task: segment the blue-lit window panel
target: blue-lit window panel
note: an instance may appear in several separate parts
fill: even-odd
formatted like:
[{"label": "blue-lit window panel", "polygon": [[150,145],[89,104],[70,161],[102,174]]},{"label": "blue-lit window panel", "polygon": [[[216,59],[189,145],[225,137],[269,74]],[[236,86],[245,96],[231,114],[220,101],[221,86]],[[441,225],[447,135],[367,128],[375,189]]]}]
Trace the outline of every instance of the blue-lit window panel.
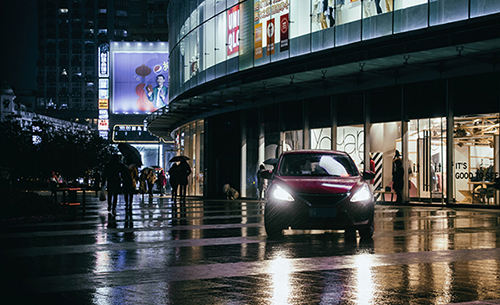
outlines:
[{"label": "blue-lit window panel", "polygon": [[215,66],[216,65],[212,66],[206,69],[206,82],[208,82],[215,79]]},{"label": "blue-lit window panel", "polygon": [[317,1],[315,0],[308,0],[310,1],[302,0],[290,0],[289,18],[290,26],[289,31],[290,39],[303,36],[311,32],[311,1]]},{"label": "blue-lit window panel", "polygon": [[361,20],[363,12],[363,2],[358,0],[359,1],[353,2],[345,1],[345,5],[339,7],[340,18],[342,22],[338,22],[335,28],[335,46],[340,46],[361,41],[361,33],[362,25]]},{"label": "blue-lit window panel", "polygon": [[325,49],[332,48],[334,45],[334,38],[335,30],[334,26],[323,30],[311,33],[311,48],[312,52],[320,51]]},{"label": "blue-lit window panel", "polygon": [[208,20],[214,16],[215,14],[215,0],[206,0],[204,6],[204,16],[203,20],[204,22]]},{"label": "blue-lit window panel", "polygon": [[335,27],[335,46],[340,46],[361,41],[361,31],[362,25],[361,20],[357,20],[359,21],[355,21],[339,25]]},{"label": "blue-lit window panel", "polygon": [[239,69],[244,70],[252,68],[254,65],[254,32],[254,16],[253,1],[245,1],[240,4],[240,39],[239,46],[240,44],[239,53]]},{"label": "blue-lit window panel", "polygon": [[[254,64],[255,62],[255,66],[259,66],[267,64],[269,64],[271,59],[271,56],[268,56],[267,53],[267,47],[265,46],[263,46],[262,49],[263,56],[261,58],[255,59]],[[264,33],[263,35],[263,40],[266,39],[267,39]]]},{"label": "blue-lit window panel", "polygon": [[227,57],[227,47],[226,43],[227,25],[227,15],[225,11],[224,13],[217,15],[216,19],[215,30],[215,64],[219,64],[226,61]]},{"label": "blue-lit window panel", "polygon": [[362,19],[363,25],[362,29],[363,33],[363,40],[367,40],[372,39],[379,37],[385,36],[392,35],[393,23],[393,13],[382,13],[380,14],[374,15],[370,17]]},{"label": "blue-lit window panel", "polygon": [[199,46],[200,46],[199,33],[198,29],[195,29],[188,35],[187,40],[188,40],[186,52],[188,59],[188,79],[196,78],[198,73],[200,69],[199,63],[200,59]]},{"label": "blue-lit window panel", "polygon": [[311,35],[310,33],[291,39],[290,42],[290,57],[293,57],[302,55],[310,53],[311,47]]},{"label": "blue-lit window panel", "polygon": [[214,77],[218,78],[223,77],[227,75],[227,61],[223,61],[219,63],[217,63],[215,68],[216,76]]},{"label": "blue-lit window panel", "polygon": [[227,2],[226,4],[228,9],[232,7],[240,2],[240,0],[226,0]]},{"label": "blue-lit window panel", "polygon": [[284,51],[281,51],[280,45],[280,41],[275,44],[275,52],[272,56],[271,54],[271,61],[273,62],[288,59],[290,56],[289,49]]},{"label": "blue-lit window panel", "polygon": [[237,57],[234,57],[227,60],[227,67],[226,65],[227,70],[227,74],[231,74],[239,71],[239,66],[238,64],[239,62]]},{"label": "blue-lit window panel", "polygon": [[202,55],[204,59],[203,66],[203,71],[211,67],[215,66],[215,53],[216,55],[215,48],[215,18],[207,21],[204,25],[203,30],[203,38],[204,50]]},{"label": "blue-lit window panel", "polygon": [[216,14],[218,14],[225,11],[227,7],[226,6],[226,0],[217,0],[215,1],[216,7],[215,5],[216,9]]},{"label": "blue-lit window panel", "polygon": [[204,84],[206,81],[206,70],[202,70],[204,71],[200,71],[197,79],[197,84],[200,85]]},{"label": "blue-lit window panel", "polygon": [[499,13],[500,11],[500,1],[498,0],[471,0],[470,8],[470,14],[472,18],[486,15],[491,14]]},{"label": "blue-lit window panel", "polygon": [[467,19],[469,10],[469,0],[429,0],[429,25],[432,26],[454,22]]},{"label": "blue-lit window panel", "polygon": [[406,32],[419,29],[424,28],[428,26],[428,18],[429,14],[428,9],[428,4],[425,0],[424,3],[412,6],[406,7],[402,7],[398,8],[398,2],[395,1],[394,20],[394,33]]}]

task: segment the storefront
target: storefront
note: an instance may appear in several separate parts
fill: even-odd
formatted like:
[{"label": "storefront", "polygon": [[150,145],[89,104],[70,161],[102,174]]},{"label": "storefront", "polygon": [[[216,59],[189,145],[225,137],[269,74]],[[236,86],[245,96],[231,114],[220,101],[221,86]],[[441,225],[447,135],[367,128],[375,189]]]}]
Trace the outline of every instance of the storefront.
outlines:
[{"label": "storefront", "polygon": [[242,197],[256,198],[256,172],[264,161],[290,149],[336,149],[348,152],[360,169],[371,169],[371,158],[375,164],[376,177],[373,182],[380,201],[393,201],[392,177],[393,161],[396,151],[400,152],[405,169],[404,201],[438,204],[463,204],[498,205],[498,193],[491,188],[498,171],[498,127],[500,107],[500,69],[496,63],[500,46],[499,23],[500,3],[490,0],[384,0],[378,1],[344,0],[246,0],[171,1],[169,8],[169,63],[169,105],[148,117],[148,128],[159,135],[167,132],[176,139],[176,153],[188,156],[193,168],[188,194],[212,197],[221,196],[222,185],[228,183],[239,190]]}]

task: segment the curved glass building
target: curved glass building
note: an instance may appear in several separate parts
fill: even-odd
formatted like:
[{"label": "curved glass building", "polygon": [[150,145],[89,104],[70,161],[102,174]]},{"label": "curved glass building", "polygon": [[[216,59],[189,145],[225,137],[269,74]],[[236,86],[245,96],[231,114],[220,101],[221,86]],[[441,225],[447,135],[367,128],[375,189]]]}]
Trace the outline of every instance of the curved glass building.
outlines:
[{"label": "curved glass building", "polygon": [[374,186],[379,201],[392,201],[392,162],[397,150],[408,168],[405,174],[405,197],[407,201],[443,204],[499,205],[499,194],[492,186],[500,171],[499,124],[500,96],[500,2],[493,0],[194,0],[171,0],[168,8],[169,38],[169,104],[147,117],[148,130],[159,136],[174,138],[178,153],[190,157],[193,170],[188,191],[190,195],[221,197],[223,184],[228,184],[237,189],[243,197],[256,198],[258,194],[256,172],[264,161],[290,149],[333,149],[347,151],[361,169],[376,171]]}]

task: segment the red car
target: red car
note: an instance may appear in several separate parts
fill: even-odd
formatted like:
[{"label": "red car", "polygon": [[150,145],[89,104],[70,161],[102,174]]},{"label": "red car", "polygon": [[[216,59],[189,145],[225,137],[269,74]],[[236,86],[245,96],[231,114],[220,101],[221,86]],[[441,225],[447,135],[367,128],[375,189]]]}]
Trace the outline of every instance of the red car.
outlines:
[{"label": "red car", "polygon": [[372,190],[367,180],[374,179],[374,173],[367,171],[360,173],[356,165],[347,153],[338,151],[320,150],[299,150],[284,152],[275,162],[275,168],[269,175],[270,182],[267,193],[264,218],[266,234],[271,238],[281,237],[283,229],[290,227],[294,229],[326,229],[331,230],[344,229],[347,236],[354,236],[356,229],[362,239],[369,239],[373,237],[374,223],[374,212],[375,202]]}]

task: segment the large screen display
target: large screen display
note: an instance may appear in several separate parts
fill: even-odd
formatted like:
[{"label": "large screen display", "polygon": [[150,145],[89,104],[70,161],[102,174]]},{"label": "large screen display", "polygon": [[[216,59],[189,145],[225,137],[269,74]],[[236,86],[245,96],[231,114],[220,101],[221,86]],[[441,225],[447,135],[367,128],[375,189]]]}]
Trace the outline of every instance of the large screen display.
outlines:
[{"label": "large screen display", "polygon": [[112,68],[111,72],[112,86],[112,105],[111,109],[113,114],[134,114],[151,113],[164,106],[168,105],[168,43],[152,43],[136,42],[116,43],[111,43],[111,62]]}]

